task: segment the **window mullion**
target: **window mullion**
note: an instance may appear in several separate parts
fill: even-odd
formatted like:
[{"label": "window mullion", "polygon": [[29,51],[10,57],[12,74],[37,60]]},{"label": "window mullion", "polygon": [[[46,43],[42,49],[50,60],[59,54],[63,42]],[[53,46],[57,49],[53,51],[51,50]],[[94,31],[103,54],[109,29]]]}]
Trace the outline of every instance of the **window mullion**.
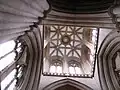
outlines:
[{"label": "window mullion", "polygon": [[[15,49],[13,50],[11,51],[4,55],[5,56],[0,57],[0,60],[4,58],[11,53],[17,51]],[[16,49],[21,47],[23,46],[20,46],[16,48]]]},{"label": "window mullion", "polygon": [[6,66],[1,72],[1,81],[4,80],[7,75],[14,69],[15,69],[16,65],[16,62],[14,60],[10,65]]},{"label": "window mullion", "polygon": [[16,50],[13,50],[9,52],[8,53],[1,57],[0,56],[0,60],[4,58],[11,53],[15,51]]},{"label": "window mullion", "polygon": [[76,67],[74,67],[74,71],[76,75]]},{"label": "window mullion", "polygon": [[14,77],[10,82],[5,88],[4,90],[8,90],[8,89],[13,82],[16,78]]},{"label": "window mullion", "polygon": [[55,73],[57,73],[57,66],[55,66]]}]

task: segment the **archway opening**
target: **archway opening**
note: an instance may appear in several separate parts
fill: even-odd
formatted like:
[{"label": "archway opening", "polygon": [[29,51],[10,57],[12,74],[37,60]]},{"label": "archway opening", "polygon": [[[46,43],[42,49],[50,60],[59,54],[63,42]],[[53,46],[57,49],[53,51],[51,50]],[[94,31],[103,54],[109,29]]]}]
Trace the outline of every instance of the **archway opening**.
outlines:
[{"label": "archway opening", "polygon": [[43,88],[43,90],[94,90],[88,86],[84,84],[79,82],[72,79],[67,79],[69,78],[65,79],[59,80],[55,82],[54,82]]},{"label": "archway opening", "polygon": [[77,88],[68,84],[63,86],[62,86],[55,89],[56,90],[81,90]]}]

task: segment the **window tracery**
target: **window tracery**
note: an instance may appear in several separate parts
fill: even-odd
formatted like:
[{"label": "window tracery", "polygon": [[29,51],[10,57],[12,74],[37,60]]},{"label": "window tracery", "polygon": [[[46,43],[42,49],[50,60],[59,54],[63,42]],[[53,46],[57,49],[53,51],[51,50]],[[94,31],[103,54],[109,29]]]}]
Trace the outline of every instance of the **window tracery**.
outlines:
[{"label": "window tracery", "polygon": [[69,73],[72,74],[83,74],[82,70],[81,70],[79,62],[74,61],[76,60],[71,60],[73,61],[68,62],[69,66]]},{"label": "window tracery", "polygon": [[62,62],[59,60],[53,60],[50,67],[50,72],[53,73],[62,73]]},{"label": "window tracery", "polygon": [[1,75],[0,73],[1,82],[0,80],[1,86],[1,90],[13,90],[17,84],[18,80],[22,75],[23,70],[21,69],[21,70],[17,68],[22,68],[24,67],[24,64],[19,64],[20,59],[24,51],[26,46],[25,46],[24,42],[20,41],[22,40],[16,39],[18,40],[13,40],[6,42],[2,44],[0,44],[0,71]]}]

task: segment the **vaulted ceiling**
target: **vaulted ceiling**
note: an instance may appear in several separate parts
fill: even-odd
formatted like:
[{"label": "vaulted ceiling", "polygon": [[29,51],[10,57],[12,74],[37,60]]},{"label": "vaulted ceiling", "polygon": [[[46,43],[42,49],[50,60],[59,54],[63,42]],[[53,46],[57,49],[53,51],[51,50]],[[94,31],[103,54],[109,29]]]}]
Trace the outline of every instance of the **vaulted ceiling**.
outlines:
[{"label": "vaulted ceiling", "polygon": [[[13,62],[8,65],[9,66],[4,66],[3,70],[0,70],[0,83],[2,83],[0,86],[0,90],[5,90],[7,89],[12,90],[14,89],[9,89],[11,84],[13,85],[13,80],[17,80],[16,86],[16,90],[55,90],[53,89],[49,89],[50,84],[55,81],[52,85],[57,88],[61,86],[60,84],[68,83],[68,84],[76,86],[76,84],[80,88],[85,88],[85,90],[89,90],[93,89],[95,90],[99,90],[103,87],[103,90],[120,90],[119,75],[120,71],[118,67],[117,67],[119,59],[119,54],[118,50],[120,50],[120,32],[120,4],[119,0],[46,0],[0,0],[0,44],[1,44],[10,40],[12,40],[16,42],[16,47],[10,52],[1,57],[0,58],[3,58],[10,54],[11,52],[15,52],[17,54],[16,57]],[[102,40],[100,42],[100,46],[103,39],[104,41],[100,49],[99,53],[96,53],[98,58],[98,64],[97,62],[98,67],[95,67],[95,73],[93,78],[72,78],[76,81],[69,80],[67,79],[72,77],[66,77],[65,75],[65,80],[60,81],[59,79],[64,79],[64,77],[58,77],[60,78],[55,77],[51,78],[52,77],[47,77],[42,75],[43,53],[43,44],[44,46],[43,39],[44,35],[43,33],[45,29],[40,26],[45,25],[55,25],[53,24],[60,25],[73,26],[88,27],[92,27],[100,29],[100,34],[98,35],[102,37]],[[17,44],[18,44],[20,43],[25,46],[23,47],[25,48],[23,52],[19,58],[19,56],[18,52],[16,50]],[[62,44],[69,44],[71,39],[66,35],[61,38],[60,39]],[[12,81],[9,82],[7,78],[13,70],[17,70]],[[18,72],[19,70],[17,66],[18,65],[22,66],[23,70],[21,70],[22,74],[23,75],[19,77]],[[104,40],[104,37],[104,36],[108,34],[109,30],[107,29],[109,29],[113,30],[108,36],[109,37]],[[4,79],[7,79],[8,84],[5,84],[8,86],[2,85],[6,83],[4,83]],[[115,60],[113,59],[114,56],[118,58]],[[50,13],[46,13],[49,9]],[[114,29],[118,28],[118,30],[114,30]],[[85,67],[88,68],[87,64]],[[49,1],[49,5],[48,3],[47,1]],[[51,9],[49,8],[51,5]],[[4,59],[2,59],[5,63]],[[114,62],[114,66],[113,64],[112,62]],[[114,7],[110,7],[113,6],[114,4]],[[116,1],[116,3],[113,2]],[[104,33],[107,32],[107,34]],[[55,82],[58,81],[58,83]],[[106,13],[101,13],[104,12]],[[101,88],[100,86],[101,83]],[[47,87],[48,89],[45,88]]]}]

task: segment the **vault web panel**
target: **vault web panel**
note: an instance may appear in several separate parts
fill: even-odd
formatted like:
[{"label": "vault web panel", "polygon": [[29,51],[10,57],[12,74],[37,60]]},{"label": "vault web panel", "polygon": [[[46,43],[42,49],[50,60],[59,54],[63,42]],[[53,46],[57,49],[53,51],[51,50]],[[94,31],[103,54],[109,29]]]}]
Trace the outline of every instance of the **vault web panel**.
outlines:
[{"label": "vault web panel", "polygon": [[[45,42],[44,45],[44,67],[43,74],[46,75],[71,76],[88,77],[92,77],[94,73],[94,68],[95,56],[97,44],[98,30],[97,28],[92,28],[76,26],[71,26],[53,25],[44,25],[44,43],[46,40],[47,44]],[[55,60],[57,64],[57,61],[61,61],[61,64],[57,66],[51,62],[53,62]],[[60,73],[57,71],[59,66],[61,69]],[[70,66],[73,65],[68,63],[72,61],[74,66]],[[52,68],[54,67],[54,69],[52,72]],[[75,64],[77,65],[74,65]]]}]

